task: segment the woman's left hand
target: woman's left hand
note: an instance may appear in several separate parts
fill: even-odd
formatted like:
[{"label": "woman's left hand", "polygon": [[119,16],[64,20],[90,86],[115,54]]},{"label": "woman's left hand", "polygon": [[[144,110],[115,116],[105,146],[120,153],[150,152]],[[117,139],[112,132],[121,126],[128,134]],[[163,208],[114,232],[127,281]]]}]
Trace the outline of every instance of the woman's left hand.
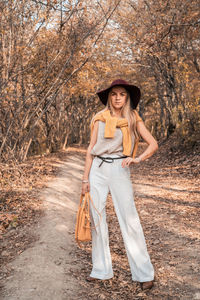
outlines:
[{"label": "woman's left hand", "polygon": [[140,162],[138,159],[138,158],[133,159],[132,157],[129,157],[125,158],[122,162],[122,164],[121,164],[124,169],[124,167],[128,167],[131,165],[129,164],[138,163]]}]

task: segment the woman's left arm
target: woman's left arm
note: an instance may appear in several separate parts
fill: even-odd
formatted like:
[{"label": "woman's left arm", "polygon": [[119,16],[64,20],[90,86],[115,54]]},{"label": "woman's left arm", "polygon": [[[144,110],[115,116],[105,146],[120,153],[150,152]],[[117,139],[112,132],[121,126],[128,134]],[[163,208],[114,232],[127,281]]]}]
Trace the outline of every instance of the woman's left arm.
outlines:
[{"label": "woman's left arm", "polygon": [[138,163],[141,161],[143,161],[150,157],[156,152],[158,148],[158,144],[154,137],[151,134],[144,124],[144,122],[142,121],[138,121],[137,124],[137,131],[148,145],[147,149],[138,157],[137,158],[133,158],[129,157],[123,160],[122,165],[122,167],[128,166],[133,163]]},{"label": "woman's left arm", "polygon": [[145,160],[153,155],[158,149],[158,144],[154,137],[153,137],[149,131],[145,126],[143,121],[139,121],[138,123],[137,121],[137,130],[138,132],[144,140],[148,145],[147,149],[137,158],[140,162],[141,161]]}]

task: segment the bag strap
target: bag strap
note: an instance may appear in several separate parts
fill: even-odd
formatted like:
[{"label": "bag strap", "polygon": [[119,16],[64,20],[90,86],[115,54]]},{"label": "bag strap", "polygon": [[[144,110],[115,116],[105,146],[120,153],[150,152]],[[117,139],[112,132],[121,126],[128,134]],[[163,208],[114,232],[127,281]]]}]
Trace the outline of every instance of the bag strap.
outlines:
[{"label": "bag strap", "polygon": [[81,194],[79,205],[80,207],[82,203],[85,196],[86,195]]},{"label": "bag strap", "polygon": [[90,200],[92,204],[92,205],[97,213],[99,215],[100,219],[97,225],[93,227],[90,228],[95,229],[96,229],[97,226],[99,226],[102,219],[102,215],[101,214],[97,209],[95,206],[93,201],[89,192],[87,192],[83,195],[84,194],[81,194],[79,206],[85,207],[85,206],[87,202],[88,210],[86,216],[89,221],[90,219],[90,213],[89,215],[90,207]]},{"label": "bag strap", "polygon": [[88,204],[88,212],[89,210],[89,198],[88,194],[90,193],[86,192],[88,193],[85,193],[85,195],[81,194],[79,205],[79,207],[82,207],[80,206],[85,207],[86,201]]},{"label": "bag strap", "polygon": [[90,216],[89,213],[90,209],[90,205],[89,201],[90,199],[88,193],[89,195],[88,191],[87,193],[84,194],[86,195],[81,194],[80,200],[79,207],[86,208],[87,206],[86,215],[87,219],[90,220]]},{"label": "bag strap", "polygon": [[88,191],[85,195],[85,199],[84,206],[86,202],[87,204],[87,209],[88,207],[86,216],[88,220],[89,222],[90,220],[90,196]]}]

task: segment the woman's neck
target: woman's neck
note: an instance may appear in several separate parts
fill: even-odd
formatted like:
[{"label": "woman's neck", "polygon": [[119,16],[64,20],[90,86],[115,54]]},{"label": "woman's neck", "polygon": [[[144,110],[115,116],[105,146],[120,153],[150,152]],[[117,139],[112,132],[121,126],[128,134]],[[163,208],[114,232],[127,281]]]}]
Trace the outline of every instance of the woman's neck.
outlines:
[{"label": "woman's neck", "polygon": [[121,110],[114,110],[113,113],[114,116],[118,118],[121,118],[122,117],[121,112]]}]

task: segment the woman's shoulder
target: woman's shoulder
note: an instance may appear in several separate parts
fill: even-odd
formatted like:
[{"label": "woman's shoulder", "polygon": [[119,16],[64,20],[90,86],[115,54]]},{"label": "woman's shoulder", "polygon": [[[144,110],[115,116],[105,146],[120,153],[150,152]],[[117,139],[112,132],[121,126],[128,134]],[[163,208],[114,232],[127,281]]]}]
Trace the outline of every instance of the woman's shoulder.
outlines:
[{"label": "woman's shoulder", "polygon": [[135,115],[136,119],[136,122],[141,121],[143,121],[138,112],[134,109],[133,111]]},{"label": "woman's shoulder", "polygon": [[93,122],[98,120],[99,121],[100,120],[102,115],[105,110],[104,108],[103,110],[102,110],[98,112],[93,116],[92,121]]},{"label": "woman's shoulder", "polygon": [[100,112],[96,113],[93,117],[92,116],[91,123],[96,123],[94,122],[98,121],[98,117],[100,116]]},{"label": "woman's shoulder", "polygon": [[103,111],[102,110],[98,112],[94,115],[93,119],[94,117],[94,119],[98,117],[102,114]]}]

